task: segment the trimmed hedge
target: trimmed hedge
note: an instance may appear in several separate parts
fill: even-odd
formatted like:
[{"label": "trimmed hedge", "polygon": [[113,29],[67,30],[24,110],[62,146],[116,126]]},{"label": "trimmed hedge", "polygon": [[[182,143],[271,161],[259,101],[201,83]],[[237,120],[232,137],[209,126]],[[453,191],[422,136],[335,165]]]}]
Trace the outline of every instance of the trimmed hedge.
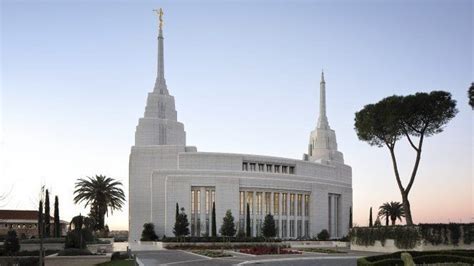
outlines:
[{"label": "trimmed hedge", "polygon": [[377,240],[381,242],[382,246],[384,246],[387,239],[394,239],[396,247],[402,249],[410,249],[415,247],[420,240],[420,233],[416,227],[400,226],[381,226],[379,227],[355,227],[351,230],[350,235],[351,239],[351,243],[359,245],[368,246],[373,246]]},{"label": "trimmed hedge", "polygon": [[[429,263],[435,263],[458,262],[474,264],[474,250],[443,250],[441,251],[403,251],[411,254],[410,255],[413,257],[414,262],[418,264]],[[389,266],[394,265],[402,265],[404,264],[401,258],[401,252],[396,252],[394,253],[381,255],[362,258],[357,260],[357,265],[360,266],[378,265],[379,266],[385,265]]]},{"label": "trimmed hedge", "polygon": [[472,257],[459,256],[449,255],[426,255],[424,256],[420,256],[413,259],[415,263],[419,264],[430,263],[457,263],[455,262],[474,264],[474,258]]},{"label": "trimmed hedge", "polygon": [[400,249],[412,249],[419,243],[423,241],[424,244],[441,245],[439,244],[458,246],[461,242],[468,245],[474,242],[474,223],[464,224],[451,223],[449,224],[420,224],[417,226],[388,226],[366,227],[353,227],[350,234],[351,243],[364,246],[373,246],[376,241],[380,241],[382,246],[384,246],[387,239],[394,239],[396,247]]},{"label": "trimmed hedge", "polygon": [[86,249],[68,248],[63,250],[58,253],[58,256],[75,256],[90,255],[94,255],[94,254],[90,252],[90,251]]},{"label": "trimmed hedge", "polygon": [[[65,238],[44,238],[43,241],[43,243],[65,243]],[[40,244],[40,239],[38,238],[32,238],[34,239],[30,239],[20,240],[20,245],[23,244]]]}]

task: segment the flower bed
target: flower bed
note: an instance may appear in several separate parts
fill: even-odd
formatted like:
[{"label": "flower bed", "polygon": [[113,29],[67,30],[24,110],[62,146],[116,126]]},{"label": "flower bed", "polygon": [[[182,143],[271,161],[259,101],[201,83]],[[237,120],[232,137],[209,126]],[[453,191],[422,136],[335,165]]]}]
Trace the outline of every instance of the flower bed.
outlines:
[{"label": "flower bed", "polygon": [[244,249],[240,249],[239,252],[248,254],[257,255],[265,255],[284,254],[302,254],[302,252],[285,248],[280,248],[277,246],[255,246],[253,247]]},{"label": "flower bed", "polygon": [[298,248],[297,250],[305,252],[325,253],[327,254],[338,253],[347,253],[347,252],[334,249],[322,248]]},{"label": "flower bed", "polygon": [[232,257],[232,255],[225,253],[221,251],[209,250],[196,250],[192,252],[199,255],[201,255],[213,258],[226,257]]},{"label": "flower bed", "polygon": [[200,242],[196,243],[190,243],[184,242],[186,243],[163,243],[163,247],[167,249],[204,250],[215,250],[226,249],[230,250],[247,249],[258,246],[273,246],[283,248],[289,248],[290,246],[285,244],[279,243],[247,243],[225,242],[203,243]]}]

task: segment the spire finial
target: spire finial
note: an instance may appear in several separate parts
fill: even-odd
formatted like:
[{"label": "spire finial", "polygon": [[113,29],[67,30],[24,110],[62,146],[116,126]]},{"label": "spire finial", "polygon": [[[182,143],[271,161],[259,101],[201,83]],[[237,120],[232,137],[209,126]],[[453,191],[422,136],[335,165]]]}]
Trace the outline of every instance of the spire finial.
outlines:
[{"label": "spire finial", "polygon": [[325,82],[324,77],[324,69],[322,69],[321,76],[321,82]]},{"label": "spire finial", "polygon": [[164,76],[164,51],[163,24],[163,13],[164,15],[162,8],[158,9],[154,9],[153,11],[158,15],[159,24],[158,43],[158,58],[157,75],[157,79],[156,79],[154,91],[156,91],[160,93],[161,94],[168,94],[166,83]]},{"label": "spire finial", "polygon": [[164,13],[161,7],[159,10],[155,9],[152,10],[158,15],[159,25],[159,30],[162,31],[163,25],[163,17]]}]

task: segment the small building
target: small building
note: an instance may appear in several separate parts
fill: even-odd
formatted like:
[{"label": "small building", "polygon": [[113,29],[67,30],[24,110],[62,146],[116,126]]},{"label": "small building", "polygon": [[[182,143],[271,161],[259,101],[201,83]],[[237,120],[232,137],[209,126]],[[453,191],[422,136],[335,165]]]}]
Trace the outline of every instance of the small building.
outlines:
[{"label": "small building", "polygon": [[[9,230],[15,230],[19,238],[25,239],[36,238],[38,237],[38,220],[39,212],[35,210],[0,210],[0,238],[4,238],[7,234]],[[66,235],[68,222],[64,221],[60,221],[61,235]],[[50,221],[51,225],[51,235],[54,231],[54,217],[51,217]]]}]

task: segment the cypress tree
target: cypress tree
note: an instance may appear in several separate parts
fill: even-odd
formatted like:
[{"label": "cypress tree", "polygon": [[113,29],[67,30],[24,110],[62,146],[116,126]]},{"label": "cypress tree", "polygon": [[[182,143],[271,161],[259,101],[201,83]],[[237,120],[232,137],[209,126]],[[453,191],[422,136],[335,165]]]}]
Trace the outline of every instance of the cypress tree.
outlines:
[{"label": "cypress tree", "polygon": [[251,232],[250,213],[250,208],[249,203],[247,203],[247,207],[246,212],[247,213],[246,218],[246,235],[247,237],[251,237],[252,233]]},{"label": "cypress tree", "polygon": [[349,228],[352,228],[353,226],[353,216],[352,211],[352,207],[351,205],[349,212]]},{"label": "cypress tree", "polygon": [[276,227],[274,217],[270,213],[265,216],[262,232],[264,237],[268,238],[272,238],[276,236]]},{"label": "cypress tree", "polygon": [[58,196],[55,196],[54,211],[54,236],[57,237],[61,237],[60,219],[59,216],[59,207]]},{"label": "cypress tree", "polygon": [[179,205],[177,201],[176,203],[175,218],[175,223],[177,219],[179,214]]},{"label": "cypress tree", "polygon": [[37,229],[38,227],[38,238],[41,238],[43,235],[43,203],[41,199],[39,202],[38,219],[38,224]]},{"label": "cypress tree", "polygon": [[372,211],[372,207],[370,207],[369,222],[369,227],[373,227]]},{"label": "cypress tree", "polygon": [[50,225],[50,218],[51,220],[50,213],[50,208],[49,193],[48,189],[46,189],[45,200],[44,219],[44,227],[45,233],[44,235],[46,238],[50,237],[51,228]]},{"label": "cypress tree", "polygon": [[176,237],[183,237],[187,235],[189,235],[189,222],[185,213],[185,209],[183,208],[181,208],[181,212],[178,216],[175,223],[173,230],[173,234],[174,233]]},{"label": "cypress tree", "polygon": [[222,236],[232,237],[235,235],[236,231],[234,220],[234,218],[230,210],[227,210],[225,217],[223,218],[223,222],[221,227],[220,232]]},{"label": "cypress tree", "polygon": [[212,228],[211,233],[212,233],[212,237],[216,237],[217,236],[216,223],[216,217],[215,206],[215,202],[213,202],[212,213],[212,221],[211,219],[212,224]]}]

